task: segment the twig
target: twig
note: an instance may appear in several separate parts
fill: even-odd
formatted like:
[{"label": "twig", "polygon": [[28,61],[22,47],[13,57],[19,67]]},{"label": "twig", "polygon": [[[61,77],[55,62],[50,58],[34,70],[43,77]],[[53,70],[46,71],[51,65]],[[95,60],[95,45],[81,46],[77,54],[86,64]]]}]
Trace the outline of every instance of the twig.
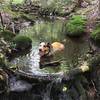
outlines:
[{"label": "twig", "polygon": [[97,90],[93,81],[94,80],[91,80],[93,87],[95,91],[96,93],[97,91]]}]

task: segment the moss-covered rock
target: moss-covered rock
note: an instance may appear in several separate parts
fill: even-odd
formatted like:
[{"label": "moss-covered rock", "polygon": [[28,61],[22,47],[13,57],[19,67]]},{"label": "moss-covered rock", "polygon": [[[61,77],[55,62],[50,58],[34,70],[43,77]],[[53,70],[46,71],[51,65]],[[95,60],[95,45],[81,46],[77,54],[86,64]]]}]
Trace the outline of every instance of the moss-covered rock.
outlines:
[{"label": "moss-covered rock", "polygon": [[19,50],[22,50],[27,49],[31,47],[32,41],[29,37],[23,36],[16,36],[13,41],[16,45],[15,48]]},{"label": "moss-covered rock", "polygon": [[98,25],[93,31],[91,34],[91,38],[98,43],[100,43],[100,25]]},{"label": "moss-covered rock", "polygon": [[85,31],[85,19],[80,16],[73,16],[67,23],[65,27],[66,27],[65,31],[66,29],[66,35],[68,36],[75,37],[83,35]]},{"label": "moss-covered rock", "polygon": [[1,36],[7,41],[11,41],[12,39],[15,35],[14,33],[8,30],[4,30],[6,31],[2,31],[0,35]]}]

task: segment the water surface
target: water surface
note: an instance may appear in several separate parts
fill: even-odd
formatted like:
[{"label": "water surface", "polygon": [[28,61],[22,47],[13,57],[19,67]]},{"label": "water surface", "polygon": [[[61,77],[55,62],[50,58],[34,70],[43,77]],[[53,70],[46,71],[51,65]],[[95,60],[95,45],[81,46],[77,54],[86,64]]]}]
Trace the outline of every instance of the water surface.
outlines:
[{"label": "water surface", "polygon": [[[66,20],[44,20],[38,19],[35,23],[35,25],[31,27],[29,27],[25,29],[21,30],[19,35],[23,36],[22,35],[30,37],[32,40],[32,48],[29,53],[22,56],[17,57],[11,61],[11,63],[16,65],[20,67],[18,68],[26,72],[31,73],[39,74],[44,73],[53,73],[61,71],[67,71],[73,68],[73,67],[77,67],[77,64],[78,66],[80,60],[84,60],[84,56],[87,52],[89,49],[88,43],[86,39],[82,38],[78,39],[73,39],[66,37],[65,26],[65,24]],[[58,52],[60,53],[55,54],[52,60],[53,61],[61,60],[61,65],[57,67],[52,68],[48,66],[47,68],[40,69],[40,64],[39,66],[40,58],[38,54],[38,47],[40,42],[48,42],[52,43],[55,42],[55,41],[63,43],[65,46],[65,50],[62,52]]]}]

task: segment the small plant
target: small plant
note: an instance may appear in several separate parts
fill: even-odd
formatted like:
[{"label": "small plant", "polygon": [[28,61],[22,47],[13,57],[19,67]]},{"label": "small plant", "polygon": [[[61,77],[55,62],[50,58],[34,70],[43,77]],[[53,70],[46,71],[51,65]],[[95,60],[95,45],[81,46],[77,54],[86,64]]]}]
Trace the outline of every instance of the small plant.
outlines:
[{"label": "small plant", "polygon": [[65,28],[66,32],[66,35],[70,36],[75,37],[83,35],[83,34],[85,31],[85,23],[86,23],[85,19],[80,16],[73,16],[67,23],[65,27],[66,29]]},{"label": "small plant", "polygon": [[31,47],[32,41],[29,37],[23,36],[16,36],[13,41],[15,44],[15,48],[20,50],[29,49],[27,48]]},{"label": "small plant", "polygon": [[91,34],[91,38],[95,41],[98,42],[100,42],[100,25],[97,25],[96,27]]}]

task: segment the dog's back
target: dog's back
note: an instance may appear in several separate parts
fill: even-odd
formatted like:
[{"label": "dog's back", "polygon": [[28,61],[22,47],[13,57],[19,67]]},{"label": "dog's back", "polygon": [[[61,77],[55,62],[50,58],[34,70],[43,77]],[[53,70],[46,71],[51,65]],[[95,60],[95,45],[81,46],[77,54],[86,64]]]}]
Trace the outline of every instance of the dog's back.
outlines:
[{"label": "dog's back", "polygon": [[63,51],[64,49],[64,45],[62,43],[58,42],[55,42],[51,44],[54,52],[59,51]]}]

